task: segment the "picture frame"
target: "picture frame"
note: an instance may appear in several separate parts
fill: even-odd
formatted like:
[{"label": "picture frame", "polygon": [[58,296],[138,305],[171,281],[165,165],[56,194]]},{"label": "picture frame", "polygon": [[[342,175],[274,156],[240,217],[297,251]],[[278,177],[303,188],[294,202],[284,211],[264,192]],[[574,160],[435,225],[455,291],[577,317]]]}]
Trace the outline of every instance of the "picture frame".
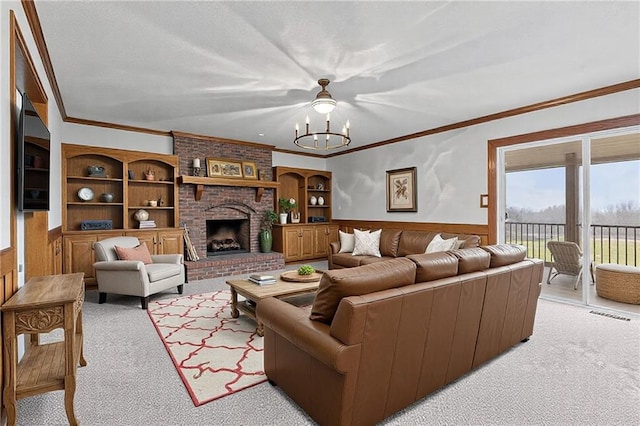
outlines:
[{"label": "picture frame", "polygon": [[242,162],[228,159],[216,158],[206,158],[207,170],[207,176],[210,177],[239,178],[243,178],[242,167]]},{"label": "picture frame", "polygon": [[396,169],[386,171],[386,186],[387,212],[417,212],[417,167],[410,167],[408,168]]},{"label": "picture frame", "polygon": [[222,176],[222,172],[220,163],[218,159],[208,158],[206,160],[206,166],[207,176],[210,177],[220,177]]},{"label": "picture frame", "polygon": [[247,161],[242,161],[242,173],[244,178],[247,179],[258,179],[258,171],[255,162]]}]

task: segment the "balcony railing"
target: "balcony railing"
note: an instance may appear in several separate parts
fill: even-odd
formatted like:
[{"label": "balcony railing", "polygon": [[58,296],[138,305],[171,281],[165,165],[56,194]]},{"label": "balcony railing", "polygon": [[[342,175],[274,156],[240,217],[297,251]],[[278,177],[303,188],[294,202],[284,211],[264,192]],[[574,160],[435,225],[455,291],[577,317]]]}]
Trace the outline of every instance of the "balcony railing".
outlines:
[{"label": "balcony railing", "polygon": [[[593,224],[590,228],[590,244],[592,259],[595,264],[610,263],[638,266],[640,262],[640,226],[610,225],[603,225]],[[528,250],[528,257],[542,258],[546,262],[551,261],[551,255],[547,248],[547,241],[564,241],[565,229],[565,224],[551,223],[507,222],[505,226],[505,242],[524,245]]]}]

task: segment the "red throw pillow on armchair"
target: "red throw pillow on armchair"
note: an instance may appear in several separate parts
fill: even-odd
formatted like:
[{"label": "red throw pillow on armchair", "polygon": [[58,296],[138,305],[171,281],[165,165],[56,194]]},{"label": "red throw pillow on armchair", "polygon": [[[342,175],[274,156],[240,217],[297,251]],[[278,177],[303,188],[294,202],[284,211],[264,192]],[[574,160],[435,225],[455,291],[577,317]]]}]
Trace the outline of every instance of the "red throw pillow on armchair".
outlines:
[{"label": "red throw pillow on armchair", "polygon": [[114,246],[118,259],[120,260],[141,261],[145,264],[149,264],[153,263],[150,253],[147,246],[145,242],[133,248],[127,248],[116,246]]}]

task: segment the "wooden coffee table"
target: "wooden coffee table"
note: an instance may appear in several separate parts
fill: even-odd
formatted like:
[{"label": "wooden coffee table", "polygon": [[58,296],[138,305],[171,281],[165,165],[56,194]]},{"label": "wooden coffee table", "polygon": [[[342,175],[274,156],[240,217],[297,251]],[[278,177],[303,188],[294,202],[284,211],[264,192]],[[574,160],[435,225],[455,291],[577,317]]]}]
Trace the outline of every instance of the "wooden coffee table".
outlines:
[{"label": "wooden coffee table", "polygon": [[[282,299],[305,294],[315,293],[319,285],[319,281],[309,282],[290,282],[281,280],[278,274],[273,274],[276,278],[276,283],[267,285],[259,285],[245,279],[233,280],[226,281],[231,291],[231,304],[232,310],[231,314],[233,318],[238,318],[241,311],[256,321],[258,325],[256,331],[259,336],[263,336],[263,325],[257,318],[255,312],[257,306],[262,299],[269,297],[274,297]],[[238,301],[238,294],[247,299],[243,301]]]}]

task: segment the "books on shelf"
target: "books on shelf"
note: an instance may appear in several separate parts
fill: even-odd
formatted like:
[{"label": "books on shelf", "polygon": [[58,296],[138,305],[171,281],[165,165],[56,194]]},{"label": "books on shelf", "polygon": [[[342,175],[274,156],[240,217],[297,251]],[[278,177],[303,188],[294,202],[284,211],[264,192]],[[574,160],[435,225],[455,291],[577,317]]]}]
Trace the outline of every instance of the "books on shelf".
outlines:
[{"label": "books on shelf", "polygon": [[265,285],[274,284],[276,283],[276,279],[275,277],[271,275],[257,274],[252,274],[248,279],[252,282],[259,285]]},{"label": "books on shelf", "polygon": [[141,220],[143,221],[139,221],[139,227],[140,229],[145,228],[155,228],[156,226],[156,224],[154,220]]}]

